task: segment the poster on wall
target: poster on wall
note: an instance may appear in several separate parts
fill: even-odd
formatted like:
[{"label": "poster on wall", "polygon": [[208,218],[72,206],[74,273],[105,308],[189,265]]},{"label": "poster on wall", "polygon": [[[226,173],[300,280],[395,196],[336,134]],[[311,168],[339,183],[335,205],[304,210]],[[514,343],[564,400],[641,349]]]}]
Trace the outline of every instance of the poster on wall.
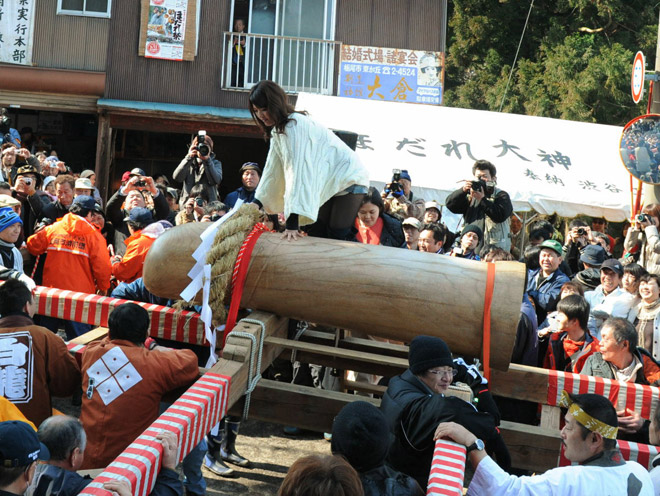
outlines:
[{"label": "poster on wall", "polygon": [[343,45],[341,50],[339,81],[339,96],[352,98],[438,105],[442,103],[442,93],[444,69],[444,53],[415,50]]},{"label": "poster on wall", "polygon": [[32,65],[32,42],[34,27],[34,0],[0,0],[0,62],[4,63],[26,65]]},{"label": "poster on wall", "polygon": [[196,0],[143,0],[142,7],[139,55],[149,58],[177,61],[194,59],[196,36]]}]

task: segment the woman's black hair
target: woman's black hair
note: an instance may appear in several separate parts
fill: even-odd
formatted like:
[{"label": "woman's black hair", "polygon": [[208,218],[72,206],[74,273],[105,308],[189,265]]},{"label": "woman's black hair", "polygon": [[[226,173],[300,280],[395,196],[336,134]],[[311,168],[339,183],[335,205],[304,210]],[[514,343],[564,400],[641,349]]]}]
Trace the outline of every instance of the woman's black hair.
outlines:
[{"label": "woman's black hair", "polygon": [[[255,122],[263,132],[266,138],[269,138],[271,130],[275,128],[278,133],[283,134],[287,123],[291,120],[289,115],[295,112],[307,115],[306,111],[296,111],[294,107],[289,103],[287,95],[281,87],[273,81],[267,80],[263,80],[252,87],[249,96],[249,109]],[[275,123],[273,126],[266,126],[256,115],[255,108],[266,109]]]},{"label": "woman's black hair", "polygon": [[370,203],[378,207],[379,211],[379,216],[382,216],[384,211],[384,204],[381,196],[378,190],[374,187],[370,187],[367,194],[363,198],[360,204],[360,209],[364,204]]}]

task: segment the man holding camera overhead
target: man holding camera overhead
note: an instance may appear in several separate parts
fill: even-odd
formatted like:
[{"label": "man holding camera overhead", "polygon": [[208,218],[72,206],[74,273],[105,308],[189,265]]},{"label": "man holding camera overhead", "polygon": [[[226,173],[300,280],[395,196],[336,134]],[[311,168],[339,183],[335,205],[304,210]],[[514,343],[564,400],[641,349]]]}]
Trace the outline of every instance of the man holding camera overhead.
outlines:
[{"label": "man holding camera overhead", "polygon": [[494,245],[509,252],[511,245],[509,219],[513,211],[512,204],[508,193],[496,187],[496,168],[491,162],[484,160],[477,160],[472,167],[474,179],[466,181],[463,187],[450,194],[446,200],[446,206],[452,213],[463,214],[463,221],[464,225],[474,224],[481,228],[484,235],[475,252],[479,252],[482,246]]},{"label": "man holding camera overhead", "polygon": [[206,131],[198,131],[197,135],[194,139],[189,149],[188,153],[173,172],[173,180],[183,183],[182,193],[179,200],[180,208],[183,209],[192,189],[195,185],[200,184],[204,186],[208,195],[209,202],[219,201],[218,190],[217,188],[222,179],[222,165],[213,152],[213,141],[210,137],[206,135]]},{"label": "man holding camera overhead", "polygon": [[393,174],[392,181],[386,185],[381,195],[383,200],[385,213],[393,216],[402,221],[413,216],[422,222],[425,211],[425,203],[424,199],[413,199],[413,194],[411,190],[411,178],[407,170],[394,169]]}]

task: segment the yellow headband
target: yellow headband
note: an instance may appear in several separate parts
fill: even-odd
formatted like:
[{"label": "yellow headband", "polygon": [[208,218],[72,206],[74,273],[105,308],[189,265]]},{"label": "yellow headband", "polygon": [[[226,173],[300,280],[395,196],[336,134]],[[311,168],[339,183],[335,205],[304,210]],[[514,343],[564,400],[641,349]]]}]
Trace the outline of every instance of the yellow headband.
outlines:
[{"label": "yellow headband", "polygon": [[605,439],[616,439],[618,431],[618,427],[614,427],[594,418],[583,410],[581,407],[572,401],[568,393],[564,390],[561,395],[559,406],[568,408],[568,411],[578,423],[590,431],[600,433]]}]

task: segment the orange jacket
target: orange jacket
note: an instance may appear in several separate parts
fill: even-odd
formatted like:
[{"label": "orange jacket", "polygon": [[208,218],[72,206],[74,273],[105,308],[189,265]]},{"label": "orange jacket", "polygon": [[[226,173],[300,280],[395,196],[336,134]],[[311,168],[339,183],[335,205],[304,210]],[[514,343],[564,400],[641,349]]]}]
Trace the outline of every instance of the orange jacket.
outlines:
[{"label": "orange jacket", "polygon": [[143,264],[149,249],[155,240],[154,236],[145,233],[142,230],[135,233],[124,241],[127,246],[126,251],[121,261],[112,266],[112,274],[117,280],[128,283],[132,282],[138,278],[142,277]]},{"label": "orange jacket", "polygon": [[62,219],[36,233],[28,238],[27,247],[31,254],[37,255],[48,252],[43,273],[43,286],[52,287],[93,294],[97,288],[104,291],[110,287],[111,266],[105,240],[99,231],[83,217],[68,212]]}]

